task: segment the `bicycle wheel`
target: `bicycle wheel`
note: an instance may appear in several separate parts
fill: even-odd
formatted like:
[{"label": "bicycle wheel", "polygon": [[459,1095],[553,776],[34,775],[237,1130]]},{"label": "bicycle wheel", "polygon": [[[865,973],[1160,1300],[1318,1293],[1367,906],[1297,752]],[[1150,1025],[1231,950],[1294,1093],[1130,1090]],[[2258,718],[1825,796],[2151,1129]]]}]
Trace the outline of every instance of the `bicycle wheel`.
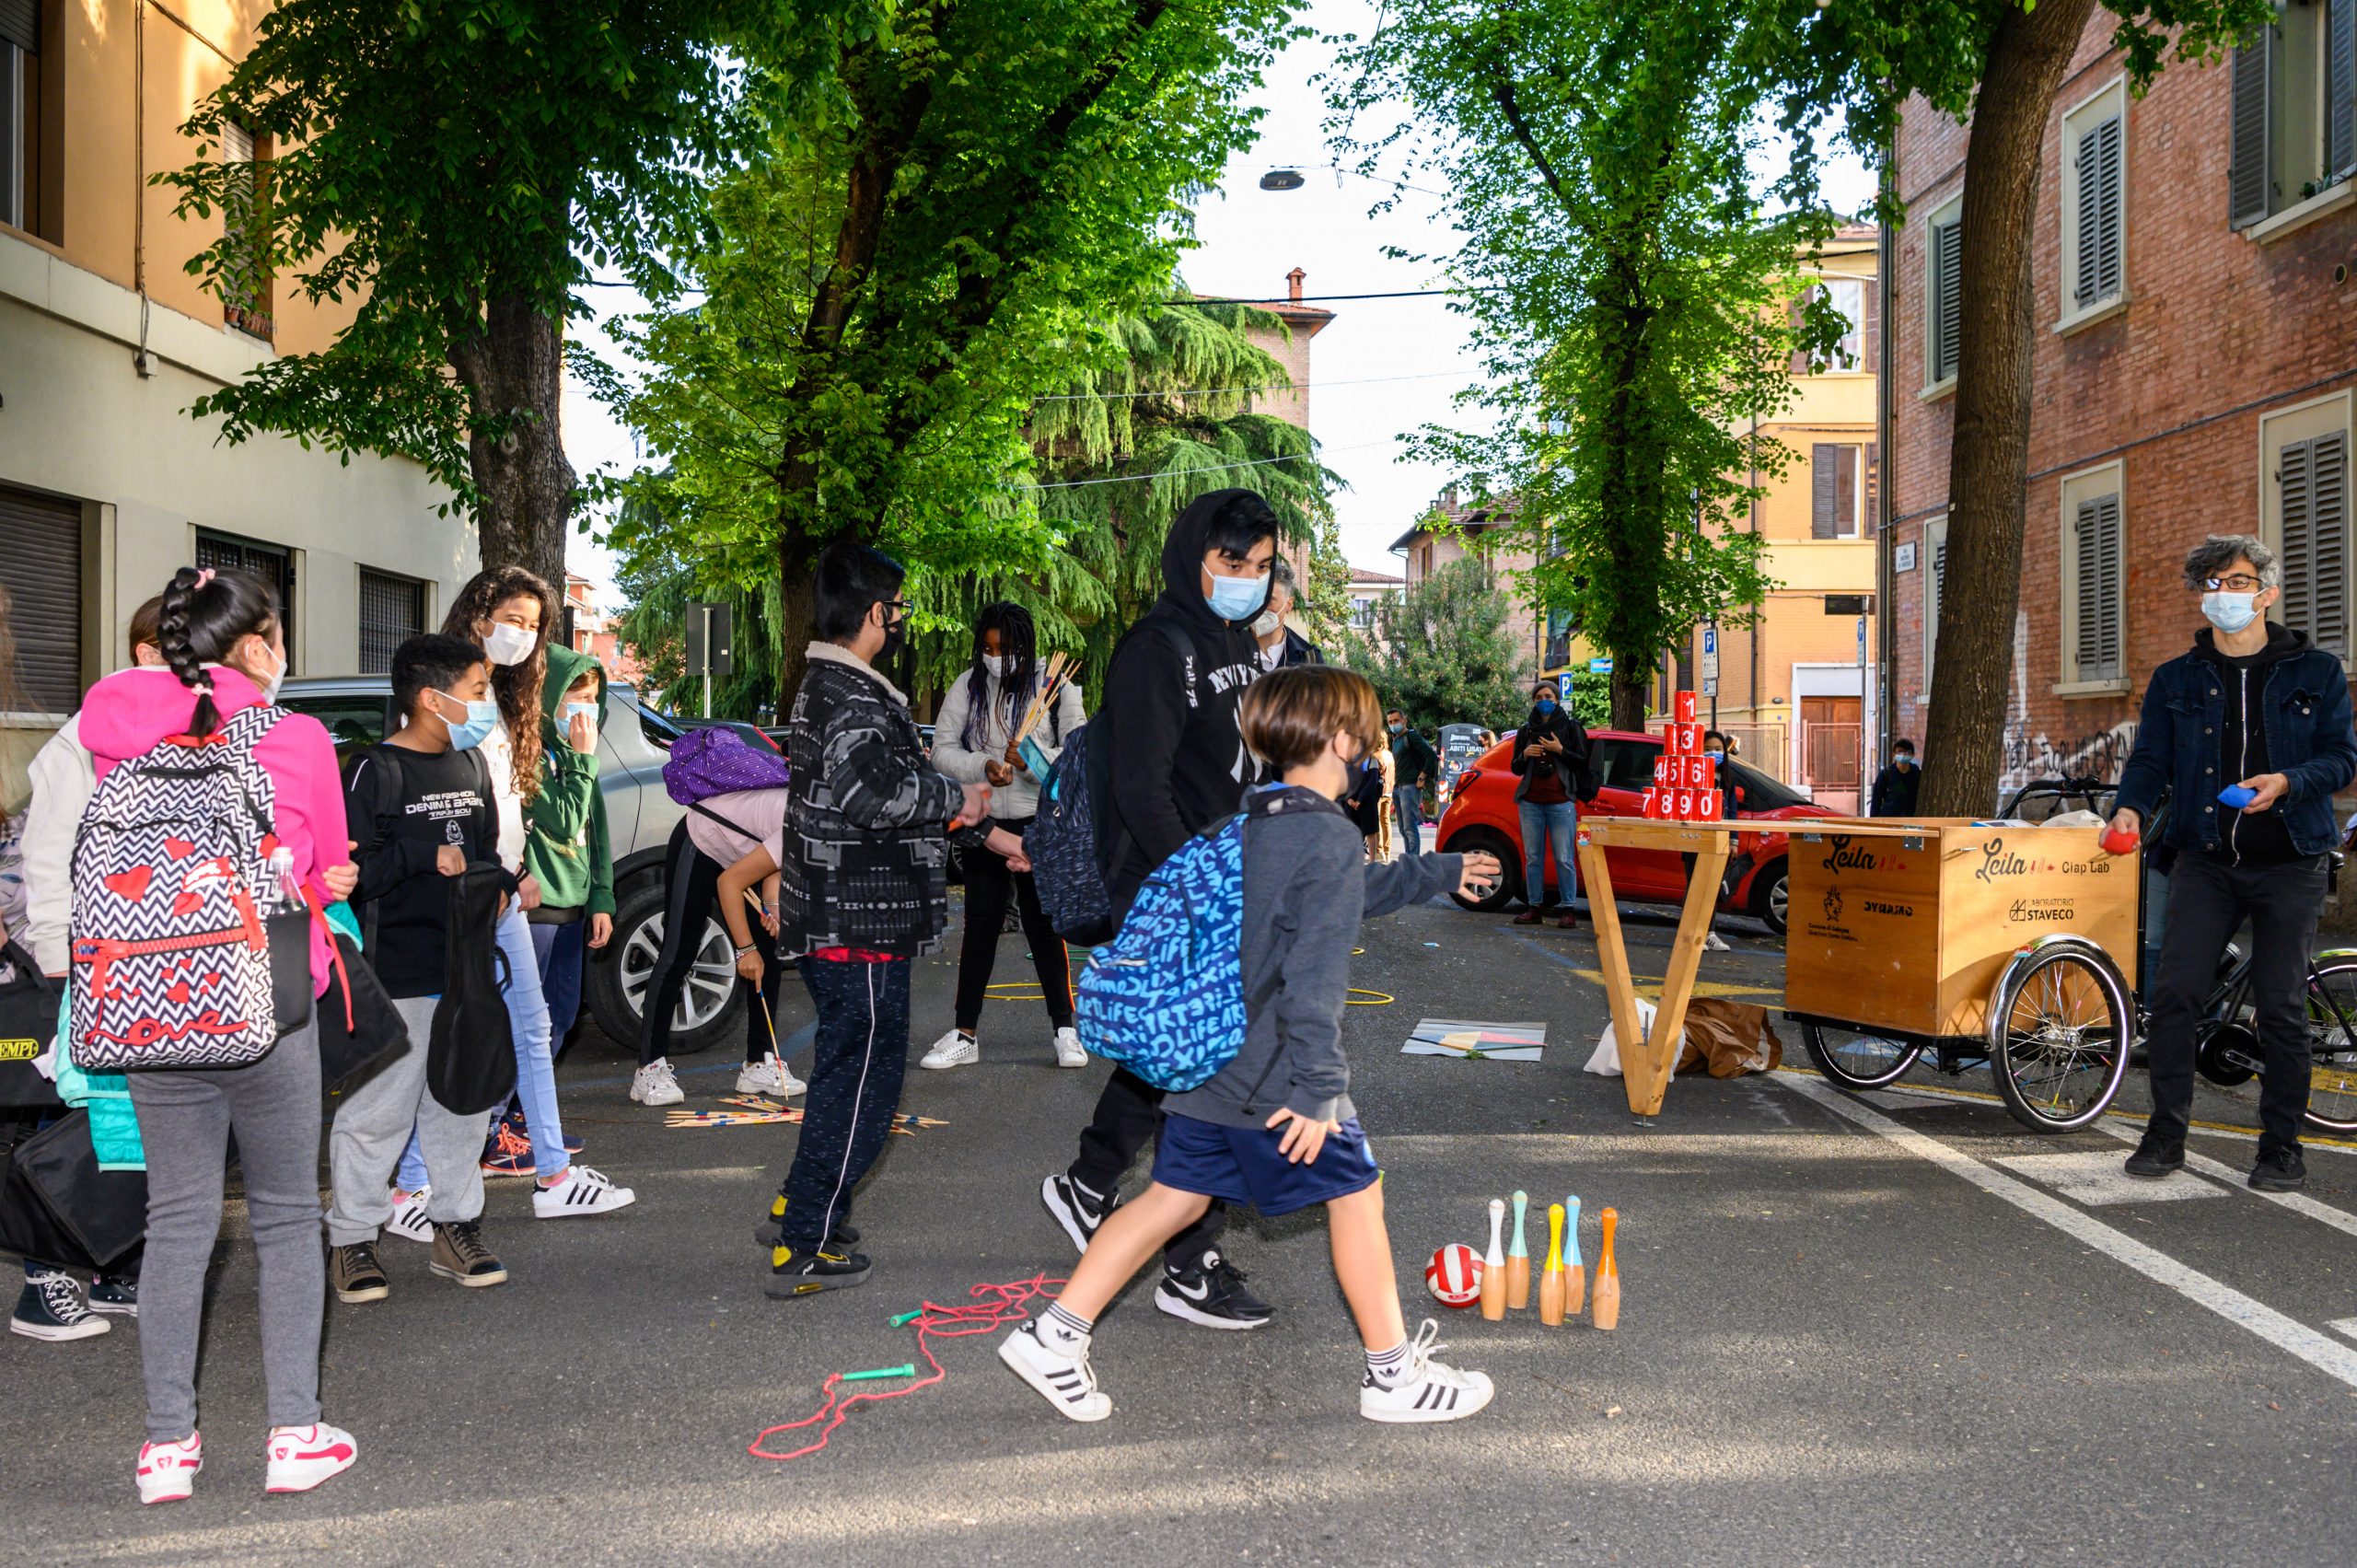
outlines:
[{"label": "bicycle wheel", "polygon": [[1881,1035],[1804,1019],[1798,1020],[1805,1047],[1820,1072],[1835,1085],[1853,1091],[1870,1089],[1889,1084],[1904,1074],[1921,1054],[1922,1047]]},{"label": "bicycle wheel", "polygon": [[1992,1005],[2001,1028],[1991,1029],[1992,1065],[1999,1088],[2012,1115],[2037,1132],[2063,1132],[2085,1127],[2100,1115],[2119,1088],[2127,1069],[2132,1006],[2117,974],[2084,953],[2065,948],[2037,954],[2021,964]]},{"label": "bicycle wheel", "polygon": [[2319,1129],[2338,1132],[2357,1132],[2357,959],[2330,960],[2311,970],[2307,993],[2307,1014],[2312,1058],[2306,1121]]}]

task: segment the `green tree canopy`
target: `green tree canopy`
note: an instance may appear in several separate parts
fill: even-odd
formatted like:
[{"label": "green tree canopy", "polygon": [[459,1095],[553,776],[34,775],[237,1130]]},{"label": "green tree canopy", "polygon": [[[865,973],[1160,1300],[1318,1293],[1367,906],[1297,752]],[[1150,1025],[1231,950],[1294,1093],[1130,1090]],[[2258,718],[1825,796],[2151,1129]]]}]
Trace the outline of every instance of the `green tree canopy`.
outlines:
[{"label": "green tree canopy", "polygon": [[[479,522],[484,563],[522,563],[560,583],[575,477],[563,452],[558,424],[564,322],[593,268],[626,267],[644,283],[661,271],[656,250],[680,214],[699,206],[702,174],[727,140],[734,85],[716,47],[769,7],[753,0],[283,0],[261,17],[255,46],[184,127],[204,145],[198,163],[156,178],[178,189],[182,215],[229,211],[238,220],[190,265],[225,300],[250,296],[258,269],[283,276],[312,300],[358,301],[355,318],[326,352],[282,355],[193,406],[237,442],[271,431],[338,450],[401,454],[424,463]],[[218,156],[229,122],[266,138],[271,153],[258,192],[251,166]]]},{"label": "green tree canopy", "polygon": [[1369,634],[1352,633],[1344,642],[1338,658],[1373,681],[1387,708],[1397,706],[1420,729],[1467,722],[1499,730],[1514,726],[1528,709],[1536,667],[1509,627],[1510,604],[1487,564],[1476,556],[1442,564],[1401,596],[1377,601]]},{"label": "green tree canopy", "polygon": [[[1342,51],[1331,124],[1368,173],[1397,160],[1441,174],[1461,246],[1444,261],[1468,291],[1462,306],[1491,380],[1461,400],[1492,415],[1494,434],[1428,427],[1413,445],[1468,479],[1538,559],[1515,590],[1543,608],[1570,609],[1615,659],[1614,714],[1625,726],[1642,723],[1647,670],[1703,616],[1738,624],[1767,590],[1758,536],[1730,527],[1757,493],[1748,477],[1778,475],[1789,454],[1747,430],[1793,396],[1788,366],[1796,343],[1824,352],[1839,331],[1823,307],[1794,315],[1795,258],[1831,225],[1809,208],[1771,214],[1751,188],[1747,165],[1760,145],[1760,87],[1735,64],[1758,17],[1723,0],[1698,6],[1628,6],[1614,0],[1435,0],[1387,12],[1375,33]],[[1404,123],[1359,127],[1398,102],[1411,110]]]}]

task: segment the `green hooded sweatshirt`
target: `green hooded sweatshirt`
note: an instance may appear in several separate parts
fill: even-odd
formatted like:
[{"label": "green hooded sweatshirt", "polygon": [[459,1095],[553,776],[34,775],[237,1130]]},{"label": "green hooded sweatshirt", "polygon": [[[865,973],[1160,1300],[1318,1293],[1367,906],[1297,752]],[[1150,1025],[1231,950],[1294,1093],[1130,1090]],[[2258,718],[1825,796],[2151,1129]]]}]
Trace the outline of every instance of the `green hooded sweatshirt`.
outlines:
[{"label": "green hooded sweatshirt", "polygon": [[552,642],[546,645],[547,671],[542,691],[542,740],[548,760],[539,797],[527,810],[526,867],[540,884],[543,910],[580,910],[584,916],[615,912],[612,855],[596,754],[576,752],[567,741],[563,709],[566,692],[585,673],[595,672],[601,714],[606,684],[604,668],[591,656]]}]

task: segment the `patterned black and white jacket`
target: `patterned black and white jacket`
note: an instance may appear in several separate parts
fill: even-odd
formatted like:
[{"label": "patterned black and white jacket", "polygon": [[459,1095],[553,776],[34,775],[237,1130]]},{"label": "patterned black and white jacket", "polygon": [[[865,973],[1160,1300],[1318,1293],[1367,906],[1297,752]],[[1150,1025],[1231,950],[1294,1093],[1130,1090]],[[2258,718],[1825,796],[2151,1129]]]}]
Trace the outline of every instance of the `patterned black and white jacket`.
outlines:
[{"label": "patterned black and white jacket", "polygon": [[[934,948],[946,923],[946,825],[964,801],[962,785],[929,766],[905,695],[868,665],[833,644],[814,641],[807,649],[807,668],[790,708],[784,748],[792,772],[782,844],[779,951],[788,957],[835,947],[906,958]],[[986,825],[956,833],[959,845],[980,845]]]}]

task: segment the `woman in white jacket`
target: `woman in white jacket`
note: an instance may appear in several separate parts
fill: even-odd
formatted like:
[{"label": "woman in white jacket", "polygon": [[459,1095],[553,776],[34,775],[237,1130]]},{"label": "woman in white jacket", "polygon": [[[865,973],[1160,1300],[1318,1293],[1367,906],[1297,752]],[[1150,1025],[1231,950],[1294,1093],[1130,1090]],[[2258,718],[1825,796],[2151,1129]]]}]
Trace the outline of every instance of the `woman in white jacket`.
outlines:
[{"label": "woman in white jacket", "polygon": [[[993,786],[992,819],[1019,837],[1036,813],[1039,789],[1015,742],[1015,733],[1043,684],[1032,617],[1019,605],[1003,601],[985,607],[979,619],[971,669],[952,682],[935,719],[933,765],[958,781]],[[920,1061],[923,1067],[946,1070],[979,1060],[977,1031],[1012,890],[1051,1020],[1057,1065],[1080,1068],[1088,1061],[1075,1030],[1064,947],[1041,911],[1033,877],[986,851],[961,851],[965,882],[964,923],[954,1025]],[[1085,717],[1078,685],[1068,682],[1029,738],[1051,764]]]}]

